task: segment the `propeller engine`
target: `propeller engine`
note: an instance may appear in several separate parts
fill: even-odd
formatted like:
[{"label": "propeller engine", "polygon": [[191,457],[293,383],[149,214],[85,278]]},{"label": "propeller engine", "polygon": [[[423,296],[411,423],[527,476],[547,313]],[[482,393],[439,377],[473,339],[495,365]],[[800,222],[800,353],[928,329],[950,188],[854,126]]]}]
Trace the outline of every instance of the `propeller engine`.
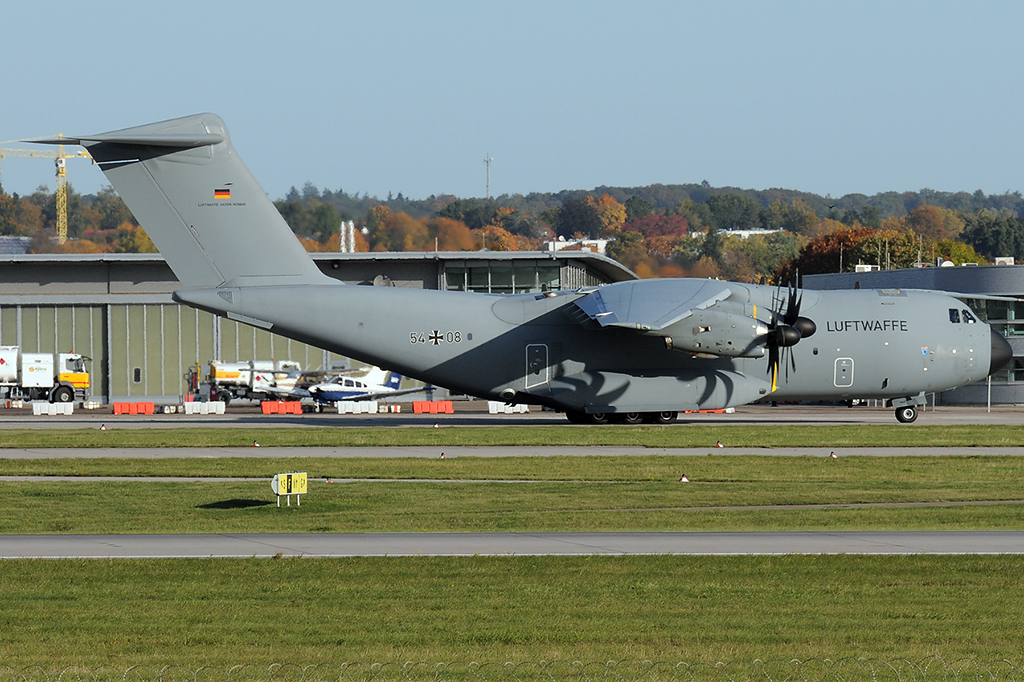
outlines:
[{"label": "propeller engine", "polygon": [[[771,376],[772,385],[774,390],[779,373],[780,361],[786,368],[786,379],[787,383],[790,365],[796,371],[795,357],[788,349],[804,338],[812,336],[816,330],[816,324],[808,318],[799,315],[802,302],[802,294],[795,285],[790,284],[785,303],[785,312],[781,313],[773,309],[771,319],[767,326],[768,331],[765,337],[765,344],[769,352],[769,363],[768,372]],[[777,292],[773,301],[773,308],[781,309],[783,301],[781,294]],[[785,357],[788,353],[788,363]]]}]

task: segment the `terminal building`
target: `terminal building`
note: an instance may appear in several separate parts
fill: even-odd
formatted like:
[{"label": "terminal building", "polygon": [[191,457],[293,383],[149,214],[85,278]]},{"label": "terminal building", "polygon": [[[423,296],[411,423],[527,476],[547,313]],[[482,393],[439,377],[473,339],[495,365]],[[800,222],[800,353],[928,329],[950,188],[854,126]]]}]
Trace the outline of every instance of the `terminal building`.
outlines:
[{"label": "terminal building", "polygon": [[[175,303],[170,294],[181,286],[160,254],[0,254],[0,345],[21,347],[23,352],[78,352],[91,358],[92,397],[105,402],[128,401],[178,402],[186,389],[186,374],[199,363],[204,374],[209,361],[295,360],[306,369],[331,369],[345,365],[348,359],[268,332]],[[564,251],[550,252],[310,253],[323,272],[348,284],[470,291],[485,294],[507,294],[578,288],[637,278],[632,272],[608,258],[591,251]]]},{"label": "terminal building", "polygon": [[[992,375],[990,383],[965,386],[936,396],[937,404],[956,405],[1019,404],[1024,404],[1024,266],[1010,265],[931,267],[847,273],[807,275],[802,277],[802,285],[808,289],[925,289],[947,292],[962,298],[980,317],[1005,336],[1013,349],[1013,359],[1006,367]],[[984,297],[1000,297],[1014,300],[989,299]]]}]

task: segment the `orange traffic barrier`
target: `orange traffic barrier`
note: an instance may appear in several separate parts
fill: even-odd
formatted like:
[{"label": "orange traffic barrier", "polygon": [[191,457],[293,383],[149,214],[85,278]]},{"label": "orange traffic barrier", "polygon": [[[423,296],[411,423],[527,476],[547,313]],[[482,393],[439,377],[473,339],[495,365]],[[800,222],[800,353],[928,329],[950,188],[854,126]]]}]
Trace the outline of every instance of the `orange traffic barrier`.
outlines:
[{"label": "orange traffic barrier", "polygon": [[302,414],[302,406],[300,402],[294,401],[261,401],[261,410],[263,414]]},{"label": "orange traffic barrier", "polygon": [[454,414],[453,401],[413,401],[413,410],[414,414]]},{"label": "orange traffic barrier", "polygon": [[140,414],[147,415],[152,415],[155,411],[155,403],[149,402],[115,402],[113,405],[115,415],[123,415],[121,414],[136,415]]}]

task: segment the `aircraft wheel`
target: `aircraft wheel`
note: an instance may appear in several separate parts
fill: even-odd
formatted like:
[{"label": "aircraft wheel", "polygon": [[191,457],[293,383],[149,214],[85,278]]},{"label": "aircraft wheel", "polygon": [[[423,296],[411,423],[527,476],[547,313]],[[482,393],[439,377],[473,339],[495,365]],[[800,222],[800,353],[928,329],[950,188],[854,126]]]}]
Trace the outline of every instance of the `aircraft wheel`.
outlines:
[{"label": "aircraft wheel", "polygon": [[644,414],[637,412],[629,412],[625,413],[622,413],[619,418],[623,424],[630,425],[636,425],[642,423],[644,420]]},{"label": "aircraft wheel", "polygon": [[676,422],[678,417],[678,411],[664,411],[662,412],[651,413],[651,421],[656,424],[670,424]]},{"label": "aircraft wheel", "polygon": [[590,413],[586,415],[588,423],[595,425],[602,425],[610,423],[610,418],[609,414],[605,413]]},{"label": "aircraft wheel", "polygon": [[587,423],[587,419],[586,414],[580,411],[570,410],[566,410],[565,414],[567,419],[570,423],[577,424],[582,424]]},{"label": "aircraft wheel", "polygon": [[54,391],[52,401],[56,403],[67,403],[72,401],[74,397],[74,393],[72,389],[67,386],[60,386]]},{"label": "aircraft wheel", "polygon": [[915,406],[905,406],[896,409],[895,414],[897,421],[901,423],[911,423],[915,421],[917,417],[917,411]]}]

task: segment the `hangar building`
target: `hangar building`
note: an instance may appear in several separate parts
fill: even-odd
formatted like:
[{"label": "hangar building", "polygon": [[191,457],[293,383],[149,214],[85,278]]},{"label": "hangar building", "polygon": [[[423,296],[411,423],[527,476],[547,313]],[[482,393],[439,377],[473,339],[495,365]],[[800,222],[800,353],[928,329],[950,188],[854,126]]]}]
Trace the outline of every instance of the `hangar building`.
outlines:
[{"label": "hangar building", "polygon": [[[160,254],[0,254],[0,345],[20,346],[24,352],[78,352],[90,357],[94,398],[103,401],[177,402],[186,388],[185,375],[197,363],[205,365],[211,361],[296,360],[309,369],[331,369],[345,362],[343,358],[314,347],[173,302],[171,292],[182,287]],[[323,272],[349,284],[471,291],[485,293],[520,293],[577,288],[637,278],[632,272],[607,257],[586,251],[530,252],[477,252],[381,253],[327,253],[311,255]]]}]

